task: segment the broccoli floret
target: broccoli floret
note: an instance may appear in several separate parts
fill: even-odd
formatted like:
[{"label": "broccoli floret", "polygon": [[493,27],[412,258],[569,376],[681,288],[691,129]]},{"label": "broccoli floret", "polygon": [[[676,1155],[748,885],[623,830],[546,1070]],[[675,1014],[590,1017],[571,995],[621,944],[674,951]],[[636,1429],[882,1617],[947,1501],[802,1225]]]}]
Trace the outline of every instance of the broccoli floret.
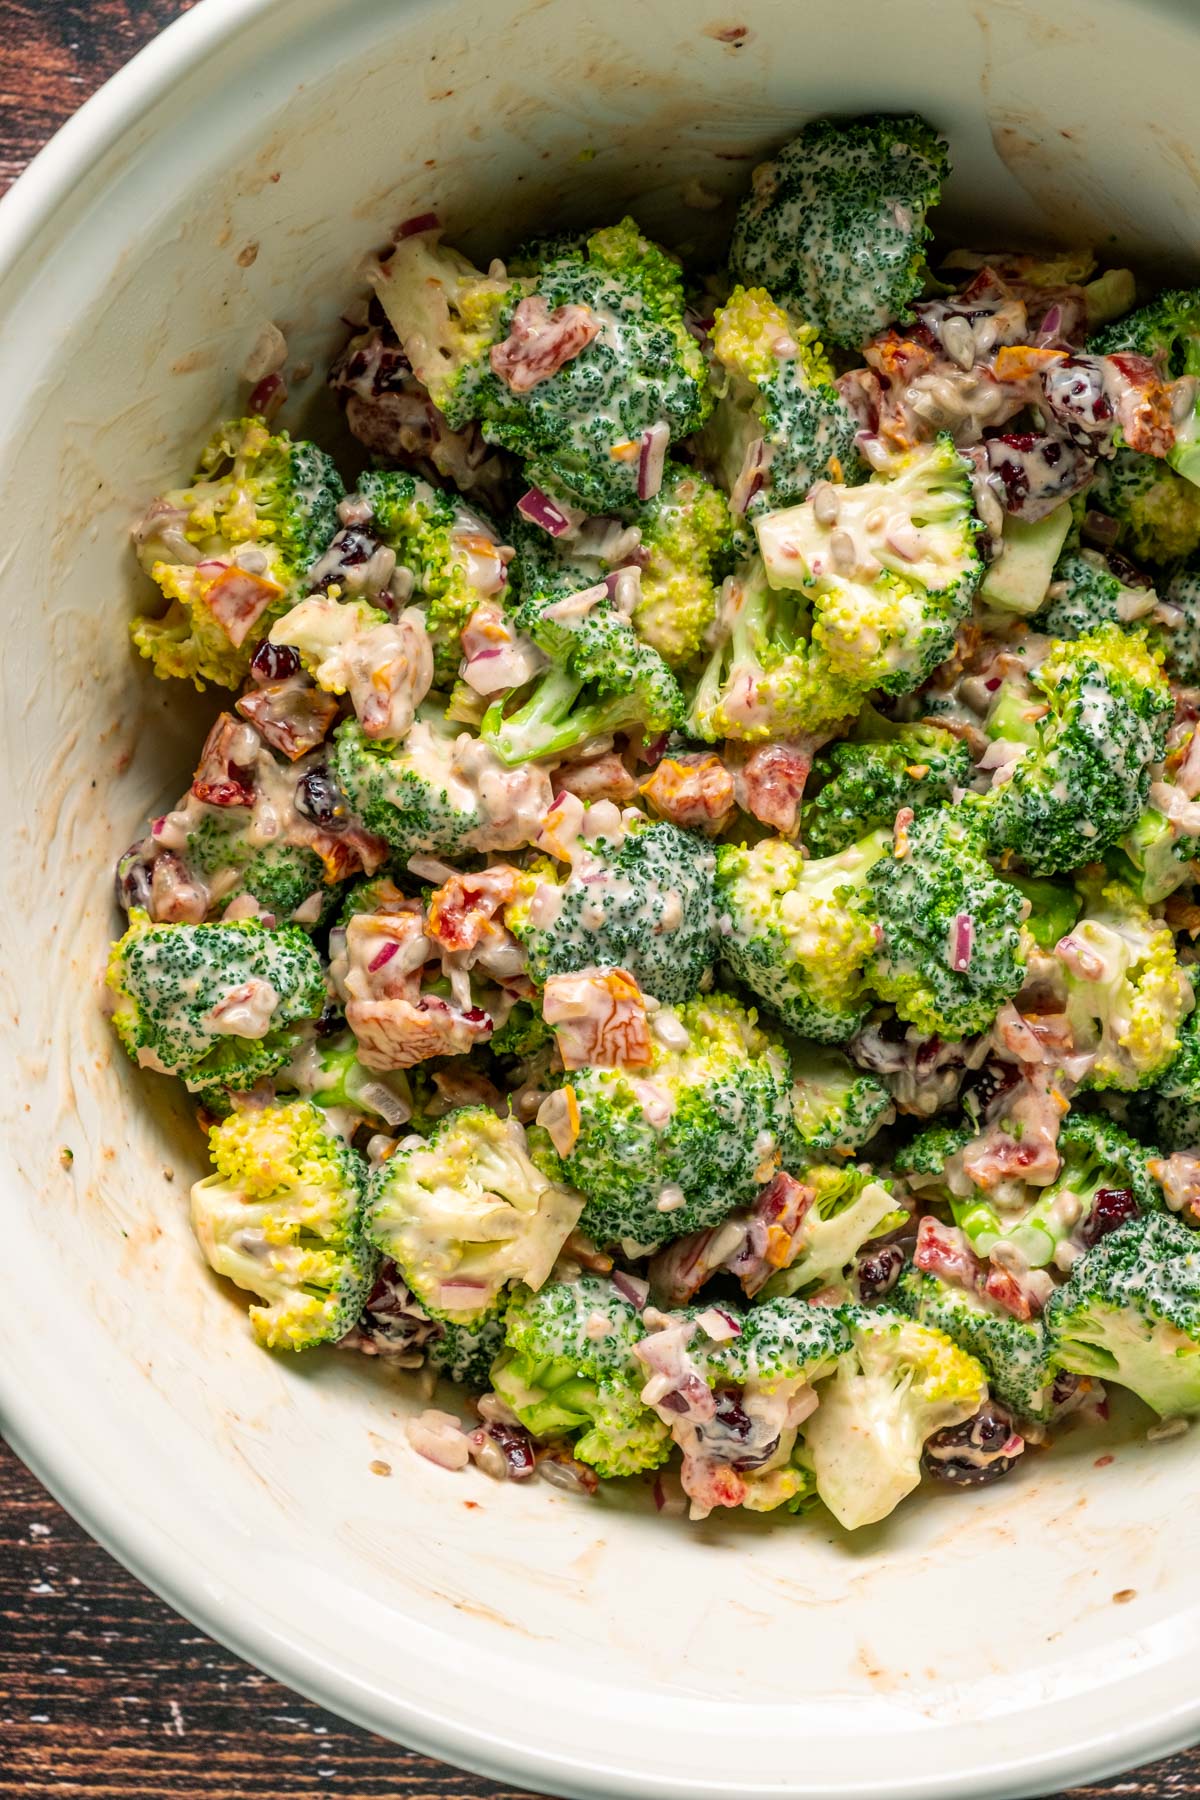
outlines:
[{"label": "broccoli floret", "polygon": [[812,1385],[829,1374],[850,1343],[835,1308],[815,1307],[787,1298],[775,1298],[745,1310],[726,1306],[655,1315],[655,1329],[636,1349],[649,1377],[642,1396],[653,1403],[683,1452],[682,1484],[691,1501],[692,1518],[703,1518],[717,1505],[766,1512],[785,1504],[793,1511],[812,1494],[812,1477],[797,1458],[797,1420],[813,1408]]},{"label": "broccoli floret", "polygon": [[854,348],[892,321],[910,317],[910,303],[920,292],[925,272],[926,212],[936,202],[950,166],[946,148],[938,134],[920,117],[906,115],[810,123],[769,162],[755,170],[751,194],[739,210],[730,248],[730,265],[739,281],[763,284],[835,343]]},{"label": "broccoli floret", "polygon": [[1200,1010],[1194,1010],[1183,1022],[1179,1031],[1179,1046],[1175,1056],[1147,1096],[1149,1103],[1149,1121],[1154,1139],[1169,1153],[1181,1150],[1193,1150],[1200,1147]]},{"label": "broccoli floret", "polygon": [[[1147,356],[1155,363],[1163,380],[1171,381],[1186,376],[1200,376],[1200,289],[1163,291],[1151,302],[1095,333],[1089,341],[1089,352],[1098,355],[1132,353]],[[1176,426],[1174,441],[1164,460],[1186,479],[1200,485],[1200,405],[1194,404],[1190,415]]]},{"label": "broccoli floret", "polygon": [[1173,701],[1157,660],[1141,632],[1108,624],[1073,641],[1052,643],[1049,656],[1032,678],[1049,709],[1032,726],[1036,740],[1012,767],[1011,776],[977,801],[991,851],[998,856],[1009,853],[1038,875],[1070,870],[1096,858],[1136,822],[1148,798],[1151,766],[1162,758]]},{"label": "broccoli floret", "polygon": [[906,1268],[890,1297],[896,1307],[951,1339],[960,1349],[976,1359],[986,1371],[992,1394],[1021,1418],[1041,1422],[1048,1420],[1053,1410],[1052,1394],[1055,1372],[1051,1345],[1042,1319],[1020,1320],[978,1294],[911,1267]]},{"label": "broccoli floret", "polygon": [[[587,1195],[581,1226],[599,1243],[632,1242],[648,1252],[673,1239],[717,1222],[737,1205],[747,1203],[797,1146],[792,1112],[790,1063],[785,1050],[757,1026],[755,1015],[726,994],[711,994],[666,1013],[672,1026],[654,1032],[651,1064],[643,1070],[589,1069],[576,1074],[563,1090],[570,1148],[563,1151],[561,1167],[569,1181]],[[546,1145],[538,1155],[546,1167],[559,1167]]]},{"label": "broccoli floret", "polygon": [[889,1089],[875,1076],[856,1067],[841,1052],[830,1047],[796,1041],[790,1047],[793,1075],[794,1118],[800,1139],[807,1153],[819,1155],[848,1155],[870,1140],[877,1131],[893,1122],[895,1114]]},{"label": "broccoli floret", "polygon": [[295,1023],[320,1016],[327,994],[319,955],[302,929],[289,926],[272,931],[253,920],[206,924],[152,924],[145,912],[134,909],[128,931],[111,949],[106,980],[118,998],[112,1021],[129,1055],[141,1065],[182,1076],[191,1091],[220,1088],[241,1092],[288,1061],[296,1042]]},{"label": "broccoli floret", "polygon": [[994,874],[986,859],[982,829],[976,816],[956,806],[928,810],[918,815],[894,850],[869,870],[862,906],[863,917],[876,926],[879,939],[865,978],[882,999],[891,1001],[901,1017],[924,1030],[953,1040],[988,1029],[1001,1005],[1021,988],[1025,960],[1020,928],[1024,907],[1020,892]]},{"label": "broccoli floret", "polygon": [[493,1309],[506,1286],[524,1281],[536,1290],[546,1281],[564,1242],[577,1223],[582,1205],[580,1196],[548,1179],[527,1155],[524,1130],[515,1119],[501,1119],[485,1107],[466,1107],[447,1114],[426,1138],[408,1137],[372,1175],[367,1200],[367,1228],[374,1242],[397,1264],[409,1286],[432,1316],[474,1323]]},{"label": "broccoli floret", "polygon": [[[404,1070],[380,1071],[366,1068],[359,1059],[357,1041],[350,1031],[317,1040],[312,1052],[305,1052],[303,1067],[286,1072],[300,1077],[296,1086],[312,1087],[311,1099],[324,1109],[341,1109],[376,1120],[393,1129],[411,1118],[413,1110],[412,1092],[408,1076]],[[276,1079],[278,1088],[286,1085],[282,1075]]]},{"label": "broccoli floret", "polygon": [[849,741],[838,742],[816,755],[810,780],[813,798],[805,800],[801,836],[814,856],[831,855],[871,831],[891,827],[898,812],[906,806],[915,810],[950,800],[954,789],[966,787],[974,770],[969,747],[962,740],[931,724],[895,725],[867,706],[860,715]]},{"label": "broccoli floret", "polygon": [[1121,546],[1140,561],[1167,565],[1200,549],[1200,495],[1193,484],[1179,476],[1161,459],[1122,448],[1110,459],[1100,462],[1088,496],[1089,505],[1110,515],[1121,525]]},{"label": "broccoli floret", "polygon": [[191,1223],[206,1258],[216,1272],[258,1296],[264,1304],[250,1307],[250,1318],[256,1338],[267,1348],[300,1351],[341,1337],[354,1325],[374,1278],[377,1256],[363,1234],[361,1212],[366,1172],[362,1158],[331,1130],[321,1110],[305,1100],[236,1110],[209,1132],[209,1147],[216,1172],[194,1185],[191,1195]]},{"label": "broccoli floret", "polygon": [[509,766],[548,756],[563,756],[589,742],[619,731],[659,733],[681,725],[686,707],[677,681],[660,655],[641,640],[610,598],[599,592],[586,609],[548,605],[536,598],[524,601],[515,615],[517,624],[551,660],[551,667],[525,687],[494,701],[483,717],[480,734]]},{"label": "broccoli floret", "polygon": [[972,1139],[972,1132],[964,1127],[941,1125],[921,1130],[908,1144],[896,1149],[892,1162],[895,1172],[909,1179],[914,1187],[934,1191],[937,1198],[949,1201],[950,1189],[941,1179],[945,1174],[947,1167]]},{"label": "broccoli floret", "polygon": [[193,482],[154,501],[134,535],[139,559],[171,604],[161,619],[137,617],[131,627],[134,644],[160,677],[191,679],[199,690],[208,682],[236,689],[244,679],[256,645],[302,589],[309,570],[337,529],[337,506],[345,491],[331,459],[313,444],[270,432],[261,417],[223,424],[203,450]]},{"label": "broccoli floret", "polygon": [[486,1315],[480,1322],[467,1323],[447,1319],[439,1321],[439,1335],[427,1344],[426,1363],[440,1375],[462,1386],[481,1391],[491,1386],[491,1368],[504,1346],[506,1311],[500,1310]]},{"label": "broccoli floret", "polygon": [[1067,995],[1065,1008],[1078,1053],[1095,1057],[1086,1083],[1088,1087],[1132,1090],[1152,1084],[1167,1069],[1179,1046],[1179,1024],[1195,1003],[1188,973],[1179,965],[1172,931],[1153,916],[1121,882],[1083,881],[1084,915],[1058,946],[1057,956],[1064,968]]},{"label": "broccoli floret", "polygon": [[976,542],[981,526],[974,512],[971,466],[947,435],[901,458],[893,472],[875,474],[860,488],[822,481],[802,504],[756,518],[755,527],[768,582],[775,588],[803,590],[812,600],[813,638],[835,670],[848,681],[898,694],[918,686],[952,651],[956,629],[967,614],[983,569]]},{"label": "broccoli floret", "polygon": [[803,1170],[803,1182],[816,1193],[804,1216],[801,1228],[793,1242],[789,1260],[762,1290],[766,1297],[812,1293],[842,1281],[864,1243],[905,1225],[909,1216],[886,1183],[876,1180],[870,1165],[815,1165]]},{"label": "broccoli floret", "polygon": [[288,921],[294,912],[317,895],[321,905],[315,915],[306,907],[304,922],[309,929],[324,923],[338,899],[339,887],[316,852],[305,846],[274,840],[259,844],[246,828],[249,814],[241,808],[222,807],[203,810],[188,836],[182,853],[190,873],[214,887],[212,877],[220,872],[219,892],[221,908],[243,893],[251,895],[263,909],[280,921]]},{"label": "broccoli floret", "polygon": [[1149,582],[1128,580],[1139,573],[1123,557],[1106,555],[1091,549],[1068,549],[1059,557],[1048,593],[1048,604],[1038,614],[1037,629],[1057,639],[1079,638],[1109,623],[1127,624],[1153,610],[1157,597]]},{"label": "broccoli floret", "polygon": [[442,718],[433,707],[423,707],[401,746],[368,740],[356,720],[347,718],[334,732],[331,769],[353,811],[367,829],[390,844],[399,863],[417,854],[444,856],[470,851],[487,826],[476,788],[460,765],[458,750],[463,738],[458,727]]},{"label": "broccoli floret", "polygon": [[875,948],[875,932],[859,910],[869,870],[888,852],[889,834],[877,832],[833,856],[811,860],[783,839],[765,839],[750,848],[723,844],[717,850],[717,903],[720,958],[733,975],[751,989],[775,1015],[797,1032],[820,1043],[839,1043],[853,1034],[871,1006],[864,981],[864,969]]},{"label": "broccoli floret", "polygon": [[755,558],[724,583],[718,619],[713,628],[714,649],[696,689],[687,721],[689,733],[709,743],[720,739],[755,740],[817,732],[851,717],[863,702],[863,687],[834,670],[823,648],[812,641],[809,607],[800,597],[770,588],[761,561]]},{"label": "broccoli floret", "polygon": [[726,573],[732,555],[733,529],[726,497],[696,469],[669,463],[658,495],[631,515],[641,531],[641,590],[633,612],[633,625],[639,636],[673,668],[687,667],[700,656],[717,608],[718,585]]},{"label": "broccoli floret", "polygon": [[853,1347],[839,1359],[836,1374],[820,1388],[820,1404],[805,1428],[805,1453],[814,1470],[819,1497],[845,1528],[854,1529],[882,1520],[920,1483],[922,1445],[934,1432],[963,1422],[977,1411],[987,1396],[987,1379],[981,1363],[956,1346],[946,1334],[887,1307],[872,1311],[846,1306],[839,1311],[852,1336]]},{"label": "broccoli floret", "polygon": [[1168,1214],[1154,1213],[1126,1224],[1106,1236],[1074,1266],[1070,1278],[1049,1299],[1044,1315],[1057,1363],[1070,1371],[1129,1388],[1161,1416],[1183,1414],[1200,1410],[1200,1253],[1195,1236]]},{"label": "broccoli floret", "polygon": [[1193,861],[1200,853],[1200,837],[1186,832],[1181,821],[1150,805],[1106,854],[1105,863],[1115,877],[1125,885],[1147,906],[1156,905],[1194,878]]},{"label": "broccoli floret", "polygon": [[1059,1245],[1083,1227],[1101,1190],[1127,1191],[1140,1212],[1161,1209],[1162,1195],[1147,1167],[1155,1151],[1147,1150],[1107,1117],[1073,1112],[1063,1121],[1057,1140],[1062,1167],[1050,1186],[1028,1189],[1028,1203],[1023,1213],[1007,1203],[1001,1211],[984,1192],[950,1199],[955,1224],[965,1232],[975,1252],[989,1258],[997,1244],[1004,1243],[1015,1249],[1033,1269],[1052,1265]]},{"label": "broccoli floret", "polygon": [[763,288],[737,288],[717,312],[710,340],[714,359],[712,381],[719,400],[696,449],[730,494],[735,515],[752,514],[801,502],[816,480],[826,478],[841,482],[866,475],[856,447],[857,424],[834,384],[834,373],[814,328],[785,313]]},{"label": "broccoli floret", "polygon": [[531,274],[493,283],[437,244],[437,233],[416,234],[400,243],[383,273],[379,293],[408,358],[453,426],[478,417],[485,438],[522,456],[535,483],[566,493],[592,512],[605,512],[651,496],[655,485],[649,469],[657,452],[702,424],[710,404],[701,349],[684,324],[683,277],[677,264],[626,219],[579,242],[560,240]]},{"label": "broccoli floret", "polygon": [[1070,931],[1079,916],[1082,904],[1075,888],[1039,878],[1013,874],[1005,869],[1002,878],[1017,889],[1029,906],[1029,913],[1024,923],[1024,931],[1040,949],[1051,950]]},{"label": "broccoli floret", "polygon": [[707,841],[666,821],[630,823],[618,839],[592,838],[580,846],[568,873],[562,876],[552,863],[540,862],[527,874],[520,897],[506,909],[505,922],[526,947],[530,978],[541,987],[550,976],[599,967],[625,968],[643,990],[665,1004],[680,1004],[695,995],[713,962],[715,856]]},{"label": "broccoli floret", "polygon": [[1193,555],[1174,568],[1164,590],[1164,600],[1181,615],[1176,624],[1161,633],[1165,667],[1172,678],[1186,685],[1200,685],[1200,556]]},{"label": "broccoli floret", "polygon": [[584,1274],[573,1282],[550,1282],[537,1294],[518,1289],[505,1318],[505,1348],[492,1369],[491,1385],[531,1433],[541,1438],[571,1435],[573,1455],[605,1477],[627,1476],[661,1465],[671,1450],[668,1430],[639,1396],[646,1377],[634,1349],[646,1333],[640,1312],[608,1279]]}]

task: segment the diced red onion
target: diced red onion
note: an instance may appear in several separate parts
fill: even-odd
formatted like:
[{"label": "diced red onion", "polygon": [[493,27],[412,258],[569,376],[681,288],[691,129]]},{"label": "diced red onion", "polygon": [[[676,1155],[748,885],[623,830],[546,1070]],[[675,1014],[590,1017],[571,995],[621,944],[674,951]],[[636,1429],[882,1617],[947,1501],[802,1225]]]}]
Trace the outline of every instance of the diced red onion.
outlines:
[{"label": "diced red onion", "polygon": [[413,217],[402,223],[397,229],[394,236],[397,243],[411,236],[439,229],[441,224],[438,215],[431,211]]},{"label": "diced red onion", "polygon": [[1055,303],[1047,311],[1042,321],[1036,341],[1039,346],[1044,346],[1052,342],[1059,334],[1062,324],[1062,309],[1060,304]]},{"label": "diced red onion", "polygon": [[974,940],[974,924],[972,915],[961,913],[955,916],[951,932],[950,965],[955,972],[965,972],[969,967],[972,959]]},{"label": "diced red onion", "polygon": [[572,521],[560,505],[539,489],[531,488],[518,500],[516,510],[527,521],[539,527],[555,538],[568,534],[573,528]]},{"label": "diced red onion", "polygon": [[[486,1284],[480,1281],[463,1278],[457,1278],[440,1283],[439,1296],[441,1304],[449,1310],[463,1310],[468,1305],[473,1305],[478,1299],[479,1295],[487,1291]],[[456,1302],[462,1303],[456,1306]]]},{"label": "diced red onion", "polygon": [[228,562],[218,558],[210,558],[196,564],[196,573],[206,576],[215,576],[225,572],[230,566]]},{"label": "diced red onion", "polygon": [[161,836],[166,827],[166,820],[165,816],[161,816],[153,821],[151,827],[152,836]]},{"label": "diced red onion", "polygon": [[655,1478],[652,1490],[656,1509],[661,1512],[667,1504],[667,1498],[660,1470]]},{"label": "diced red onion", "polygon": [[767,462],[765,439],[759,438],[752,441],[745,452],[742,467],[736,479],[730,495],[730,511],[736,515],[743,515],[764,482],[764,472]]},{"label": "diced red onion", "polygon": [[250,414],[261,416],[269,421],[280,411],[288,396],[287,384],[282,374],[275,372],[265,377],[252,388],[247,404]]},{"label": "diced red onion", "polygon": [[614,1270],[612,1278],[614,1288],[640,1312],[644,1309],[649,1295],[649,1284],[646,1280],[618,1270]]},{"label": "diced red onion", "polygon": [[1081,536],[1097,544],[1107,547],[1114,545],[1118,539],[1120,528],[1118,521],[1100,511],[1089,509],[1085,515],[1081,528]]},{"label": "diced red onion", "polygon": [[375,972],[385,966],[396,954],[399,948],[398,942],[390,941],[382,947],[368,965],[368,972]]},{"label": "diced red onion", "polygon": [[1013,1457],[1022,1453],[1025,1447],[1024,1439],[1018,1434],[1013,1431],[1002,1447],[1000,1455],[1004,1457]]},{"label": "diced red onion", "polygon": [[653,498],[661,488],[670,433],[666,422],[659,421],[643,433],[639,452],[637,486],[637,498],[644,501]]},{"label": "diced red onion", "polygon": [[699,1315],[696,1322],[715,1342],[727,1341],[740,1336],[742,1329],[740,1324],[730,1313],[719,1307],[714,1306]]}]

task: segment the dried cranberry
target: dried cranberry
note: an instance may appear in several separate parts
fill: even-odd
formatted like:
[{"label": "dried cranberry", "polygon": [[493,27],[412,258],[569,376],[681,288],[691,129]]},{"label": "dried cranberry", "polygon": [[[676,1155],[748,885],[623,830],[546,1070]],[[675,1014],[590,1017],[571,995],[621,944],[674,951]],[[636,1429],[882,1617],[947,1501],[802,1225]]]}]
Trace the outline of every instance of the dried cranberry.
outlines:
[{"label": "dried cranberry", "polygon": [[345,829],[349,822],[349,812],[344,796],[326,767],[319,766],[309,770],[301,777],[296,789],[296,807],[301,814],[327,831],[335,832]]},{"label": "dried cranberry", "polygon": [[345,1018],[342,1009],[328,1002],[315,1022],[314,1029],[318,1037],[328,1037],[340,1033],[345,1027]]},{"label": "dried cranberry", "polygon": [[662,1408],[674,1413],[683,1414],[689,1410],[690,1403],[686,1396],[677,1389],[661,1396],[657,1403]]},{"label": "dried cranberry", "polygon": [[923,1458],[925,1469],[934,1478],[957,1486],[979,1486],[1000,1478],[1012,1468],[1017,1455],[1002,1453],[1015,1436],[1012,1416],[996,1400],[988,1399],[974,1415],[959,1425],[948,1427],[934,1434],[925,1442]]},{"label": "dried cranberry", "polygon": [[506,1461],[509,1479],[520,1480],[535,1474],[536,1458],[532,1438],[523,1428],[499,1421],[487,1423],[484,1429],[485,1433],[500,1449]]},{"label": "dried cranberry", "polygon": [[714,1417],[726,1434],[744,1443],[752,1433],[752,1421],[736,1396],[728,1390],[721,1390],[716,1394]]},{"label": "dried cranberry", "polygon": [[881,1245],[872,1251],[866,1252],[860,1257],[857,1266],[857,1275],[860,1298],[864,1301],[879,1300],[894,1287],[904,1263],[904,1254],[898,1245]]},{"label": "dried cranberry", "polygon": [[1120,1189],[1102,1188],[1097,1193],[1082,1228],[1081,1235],[1084,1245],[1088,1248],[1129,1220],[1139,1217],[1139,1208],[1131,1190],[1126,1188]]},{"label": "dried cranberry", "polygon": [[127,913],[136,907],[149,912],[151,900],[151,877],[149,868],[142,858],[142,844],[138,843],[130,847],[119,860],[115,869],[115,894],[118,907]]},{"label": "dried cranberry", "polygon": [[976,1119],[993,1119],[999,1102],[1020,1082],[1020,1070],[1017,1064],[991,1059],[967,1078],[963,1093],[963,1107]]},{"label": "dried cranberry", "polygon": [[257,648],[250,664],[252,675],[261,682],[287,679],[299,672],[301,665],[300,657],[296,649],[289,645],[276,645],[265,639]]}]

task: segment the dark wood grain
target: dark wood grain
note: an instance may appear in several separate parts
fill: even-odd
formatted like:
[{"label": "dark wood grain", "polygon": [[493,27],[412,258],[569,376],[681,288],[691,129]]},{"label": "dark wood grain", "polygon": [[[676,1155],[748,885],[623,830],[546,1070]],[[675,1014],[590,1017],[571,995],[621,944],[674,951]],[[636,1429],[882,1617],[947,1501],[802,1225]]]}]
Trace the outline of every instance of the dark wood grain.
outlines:
[{"label": "dark wood grain", "polygon": [[[509,1788],[469,1776],[351,1727],[248,1667],[176,1616],[88,1539],[0,1442],[0,1800],[452,1800],[530,1800]],[[84,98],[192,0],[0,0],[0,191]],[[1170,1800],[1200,1794],[1199,1751],[1165,1760],[1118,1780],[1056,1797],[1063,1800],[1106,1794],[1137,1800]]]}]

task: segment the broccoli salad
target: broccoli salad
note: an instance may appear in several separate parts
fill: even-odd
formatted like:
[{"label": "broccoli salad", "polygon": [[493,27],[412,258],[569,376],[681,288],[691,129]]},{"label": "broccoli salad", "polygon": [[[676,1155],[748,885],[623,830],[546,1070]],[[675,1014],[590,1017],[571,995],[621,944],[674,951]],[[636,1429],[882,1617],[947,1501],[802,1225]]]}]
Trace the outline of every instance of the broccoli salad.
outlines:
[{"label": "broccoli salad", "polygon": [[1200,1020],[1193,983],[1200,899],[1200,290],[1151,292],[1088,253],[951,246],[931,219],[950,154],[933,126],[909,116],[811,123],[753,173],[721,268],[683,262],[626,218],[517,245],[476,268],[426,213],[395,232],[328,377],[348,427],[336,453],[284,431],[286,345],[183,482],[150,501],[133,540],[157,602],[131,628],[155,676],[219,693],[190,787],[120,858],[107,998],[119,1041],[138,1065],[184,1082],[213,1165],[191,1191],[191,1224],[208,1264],[250,1295],[249,1328],[268,1353],[351,1352],[420,1390],[409,1440],[433,1464],[593,1492],[600,1482],[640,1483],[667,1511],[741,1508],[875,1524],[925,1481],[967,1488],[1021,1475],[1068,1427],[1103,1430],[1110,1388],[1130,1390],[1170,1435],[1200,1410]]}]

